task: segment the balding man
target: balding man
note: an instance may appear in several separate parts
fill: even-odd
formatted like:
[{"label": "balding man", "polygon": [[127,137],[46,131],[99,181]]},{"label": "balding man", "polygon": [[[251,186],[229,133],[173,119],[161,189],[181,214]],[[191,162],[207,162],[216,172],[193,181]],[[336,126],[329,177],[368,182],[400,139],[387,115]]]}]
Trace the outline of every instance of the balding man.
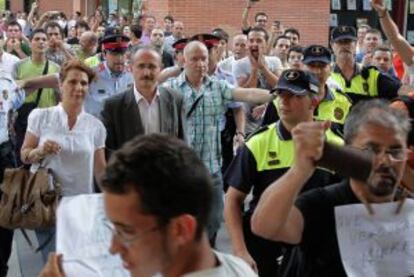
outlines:
[{"label": "balding man", "polygon": [[98,38],[96,34],[91,31],[87,31],[81,34],[79,41],[79,45],[75,46],[74,47],[75,54],[77,58],[83,61],[88,58],[93,56],[96,52],[98,44]]},{"label": "balding man", "polygon": [[133,88],[127,90],[106,100],[102,114],[102,119],[107,131],[106,149],[108,149],[109,153],[119,148],[127,141],[140,134],[160,133],[164,133],[184,139],[183,120],[183,99],[181,95],[168,88],[159,87],[157,80],[161,70],[161,57],[155,50],[148,48],[142,48],[137,51],[132,58],[132,72],[134,79],[134,83]]},{"label": "balding man", "polygon": [[165,38],[165,43],[168,48],[168,49],[172,49],[172,45],[177,41],[184,38],[185,37],[184,32],[184,25],[182,21],[175,21],[173,25],[172,33],[173,34]]},{"label": "balding man", "polygon": [[214,196],[211,214],[207,227],[209,234],[210,242],[214,245],[216,234],[220,226],[223,210],[223,197],[221,169],[221,162],[220,120],[224,114],[228,104],[232,101],[247,101],[259,104],[271,101],[274,97],[269,91],[255,88],[236,88],[224,80],[218,80],[217,78],[208,76],[208,51],[206,46],[202,43],[198,41],[193,41],[188,43],[184,50],[184,70],[178,77],[166,81],[164,85],[180,92],[184,98],[184,102],[186,118],[186,136],[191,146],[203,161],[209,170],[214,180]]},{"label": "balding man", "polygon": [[235,36],[234,37],[232,41],[232,47],[233,55],[223,60],[219,63],[219,67],[223,70],[230,72],[233,72],[233,66],[236,60],[239,60],[247,56],[247,50],[248,52],[247,43],[247,36],[243,34],[239,34]]}]

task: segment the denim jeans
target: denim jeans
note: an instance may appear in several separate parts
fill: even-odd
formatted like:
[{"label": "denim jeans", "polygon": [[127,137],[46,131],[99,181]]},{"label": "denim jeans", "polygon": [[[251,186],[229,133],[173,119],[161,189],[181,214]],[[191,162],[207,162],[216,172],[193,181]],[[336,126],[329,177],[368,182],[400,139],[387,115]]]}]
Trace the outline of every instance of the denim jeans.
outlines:
[{"label": "denim jeans", "polygon": [[38,246],[44,245],[44,246],[41,250],[42,258],[45,265],[48,259],[49,253],[54,252],[55,252],[56,246],[56,229],[55,227],[52,227],[48,228],[36,229],[35,232],[38,242]]},{"label": "denim jeans", "polygon": [[213,183],[213,189],[212,202],[210,214],[209,219],[207,225],[207,230],[210,241],[214,240],[215,237],[220,228],[221,223],[223,220],[224,201],[223,182],[221,172],[219,172],[212,175]]}]

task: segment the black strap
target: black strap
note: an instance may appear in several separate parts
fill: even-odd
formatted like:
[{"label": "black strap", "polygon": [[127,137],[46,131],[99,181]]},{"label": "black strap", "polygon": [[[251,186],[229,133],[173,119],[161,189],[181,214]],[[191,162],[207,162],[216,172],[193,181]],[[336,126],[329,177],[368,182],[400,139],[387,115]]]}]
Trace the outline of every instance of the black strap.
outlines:
[{"label": "black strap", "polygon": [[40,245],[36,248],[34,246],[32,242],[25,229],[20,228],[20,230],[22,233],[26,241],[31,249],[36,253],[37,253],[46,247],[46,245],[53,239],[53,235],[55,234],[52,234]]},{"label": "black strap", "polygon": [[192,114],[195,110],[198,104],[204,96],[204,94],[203,94],[198,98],[197,98],[195,102],[192,105],[186,116],[188,120],[189,116],[190,118]]},{"label": "black strap", "polygon": [[[35,100],[36,107],[38,106],[41,96],[43,89],[44,88],[39,88],[37,92],[36,102]],[[48,71],[49,66],[49,62],[50,61],[46,60],[46,63],[42,73],[42,75],[46,75]]]}]

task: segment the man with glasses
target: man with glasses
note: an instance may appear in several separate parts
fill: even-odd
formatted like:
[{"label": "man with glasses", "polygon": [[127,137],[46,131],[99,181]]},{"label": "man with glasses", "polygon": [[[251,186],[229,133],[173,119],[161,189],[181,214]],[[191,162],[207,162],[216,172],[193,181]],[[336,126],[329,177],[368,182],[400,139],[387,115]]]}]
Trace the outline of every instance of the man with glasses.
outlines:
[{"label": "man with glasses", "polygon": [[[249,12],[255,1],[253,0],[247,0],[247,5],[244,10],[243,12],[242,19],[242,33],[246,35],[250,32],[252,27],[249,26],[248,18],[249,16]],[[259,12],[255,14],[255,23],[253,27],[258,27],[262,28],[266,30],[267,26],[268,19],[268,15],[263,12]]]},{"label": "man with glasses", "polygon": [[370,203],[384,203],[394,201],[396,197],[396,192],[402,178],[407,158],[407,136],[410,129],[409,116],[400,111],[389,107],[386,101],[377,99],[358,103],[353,109],[346,122],[344,131],[345,143],[349,146],[359,149],[371,155],[372,159],[372,171],[367,181],[363,182],[351,178],[324,188],[315,189],[298,196],[303,186],[315,170],[315,162],[321,158],[323,152],[324,138],[324,132],[329,126],[328,122],[317,122],[300,124],[291,131],[295,145],[295,162],[285,175],[271,184],[262,195],[252,218],[252,226],[253,232],[265,238],[296,246],[290,258],[286,257],[284,263],[286,267],[286,276],[347,276],[341,260],[336,232],[334,210],[338,206],[359,203],[364,203],[371,214],[373,209]]},{"label": "man with glasses", "polygon": [[[212,182],[209,172],[195,152],[188,147],[185,142],[167,136],[154,134],[138,137],[127,143],[110,158],[103,182],[105,212],[111,223],[109,226],[113,233],[110,249],[111,254],[119,254],[122,259],[124,267],[134,276],[184,276],[249,277],[256,276],[246,263],[238,258],[215,251],[210,247],[206,227],[212,202]],[[61,256],[51,255],[47,264],[40,276],[63,276],[59,266]]]}]

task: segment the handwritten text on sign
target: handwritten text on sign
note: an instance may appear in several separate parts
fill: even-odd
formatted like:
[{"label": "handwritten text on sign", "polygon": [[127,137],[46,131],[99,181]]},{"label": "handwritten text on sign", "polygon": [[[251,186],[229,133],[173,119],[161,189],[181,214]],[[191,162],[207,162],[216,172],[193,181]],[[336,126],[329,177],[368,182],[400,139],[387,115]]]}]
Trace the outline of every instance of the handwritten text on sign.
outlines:
[{"label": "handwritten text on sign", "polygon": [[346,271],[349,277],[369,276],[372,277],[403,277],[414,276],[414,200],[407,200],[399,214],[395,214],[398,203],[394,203],[376,204],[372,205],[375,215],[369,215],[364,205],[360,204],[341,206],[335,208],[335,214],[337,234],[341,257]]}]

